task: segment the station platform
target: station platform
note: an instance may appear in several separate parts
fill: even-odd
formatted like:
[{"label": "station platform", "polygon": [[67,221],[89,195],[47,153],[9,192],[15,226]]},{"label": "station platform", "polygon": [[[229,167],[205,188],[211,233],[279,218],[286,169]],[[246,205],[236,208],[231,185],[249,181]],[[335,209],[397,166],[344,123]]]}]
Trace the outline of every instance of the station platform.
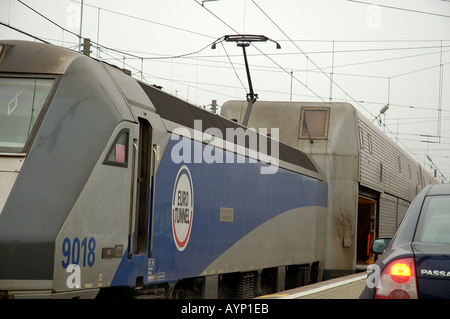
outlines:
[{"label": "station platform", "polygon": [[258,297],[258,299],[358,299],[365,286],[367,277],[367,273],[364,271],[353,274],[332,279],[296,288]]}]

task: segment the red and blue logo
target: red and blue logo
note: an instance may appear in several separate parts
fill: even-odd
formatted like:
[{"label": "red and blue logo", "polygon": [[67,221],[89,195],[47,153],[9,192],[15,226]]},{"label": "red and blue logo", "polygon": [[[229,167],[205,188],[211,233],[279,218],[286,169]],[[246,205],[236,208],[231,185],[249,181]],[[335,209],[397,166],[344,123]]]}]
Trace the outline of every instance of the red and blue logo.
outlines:
[{"label": "red and blue logo", "polygon": [[172,201],[172,228],[173,238],[176,246],[179,251],[183,251],[186,247],[189,241],[193,223],[194,203],[193,184],[191,175],[188,167],[184,165],[179,170],[175,180]]}]

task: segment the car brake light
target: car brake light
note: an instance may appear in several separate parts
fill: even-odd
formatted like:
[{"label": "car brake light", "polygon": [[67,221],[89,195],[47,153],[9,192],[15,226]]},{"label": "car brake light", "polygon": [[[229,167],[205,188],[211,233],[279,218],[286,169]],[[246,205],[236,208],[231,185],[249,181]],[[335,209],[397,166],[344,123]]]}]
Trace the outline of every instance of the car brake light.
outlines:
[{"label": "car brake light", "polygon": [[391,267],[389,273],[394,281],[401,284],[406,282],[410,279],[411,275],[411,269],[409,264],[399,262],[395,262]]},{"label": "car brake light", "polygon": [[379,280],[375,294],[375,299],[417,299],[417,281],[415,269],[415,263],[413,258],[402,258],[391,262],[382,272]]}]

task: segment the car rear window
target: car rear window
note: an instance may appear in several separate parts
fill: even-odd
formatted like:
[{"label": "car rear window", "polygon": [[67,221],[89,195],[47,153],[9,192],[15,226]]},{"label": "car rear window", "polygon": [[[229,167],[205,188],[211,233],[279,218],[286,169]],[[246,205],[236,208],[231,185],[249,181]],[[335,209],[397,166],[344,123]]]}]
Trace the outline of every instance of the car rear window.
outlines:
[{"label": "car rear window", "polygon": [[430,196],[426,197],[421,213],[415,237],[415,242],[434,243],[443,243],[450,244],[450,195],[444,195],[440,196]]}]

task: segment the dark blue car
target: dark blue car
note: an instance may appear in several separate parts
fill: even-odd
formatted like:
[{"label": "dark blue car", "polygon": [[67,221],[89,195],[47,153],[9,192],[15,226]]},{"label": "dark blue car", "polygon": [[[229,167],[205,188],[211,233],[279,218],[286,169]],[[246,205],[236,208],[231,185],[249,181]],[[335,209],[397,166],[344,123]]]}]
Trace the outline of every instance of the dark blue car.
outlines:
[{"label": "dark blue car", "polygon": [[450,184],[440,184],[426,186],[412,203],[403,221],[392,239],[386,238],[375,239],[372,243],[371,248],[374,253],[381,254],[375,264],[369,266],[367,284],[360,298],[377,299],[411,299],[450,298]]}]

